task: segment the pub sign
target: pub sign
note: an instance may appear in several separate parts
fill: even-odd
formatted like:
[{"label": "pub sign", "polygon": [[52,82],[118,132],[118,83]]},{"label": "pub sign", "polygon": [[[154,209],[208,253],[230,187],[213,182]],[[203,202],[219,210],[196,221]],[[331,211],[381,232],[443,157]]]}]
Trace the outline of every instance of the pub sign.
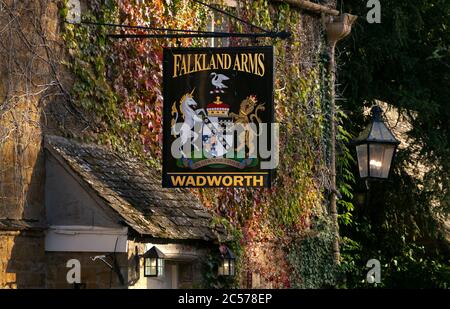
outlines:
[{"label": "pub sign", "polygon": [[165,48],[163,58],[163,94],[164,100],[163,123],[163,187],[270,187],[272,174],[278,162],[277,143],[277,127],[273,122],[273,47],[235,47],[231,48]]}]

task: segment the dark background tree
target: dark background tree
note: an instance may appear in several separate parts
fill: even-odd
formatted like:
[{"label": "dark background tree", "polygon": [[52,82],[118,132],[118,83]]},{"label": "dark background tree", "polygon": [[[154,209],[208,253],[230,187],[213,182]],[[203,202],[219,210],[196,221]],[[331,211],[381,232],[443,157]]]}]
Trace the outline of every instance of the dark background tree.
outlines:
[{"label": "dark background tree", "polygon": [[[339,46],[340,62],[344,64],[340,71],[339,80],[343,97],[342,108],[348,114],[347,129],[356,136],[366,122],[363,115],[363,107],[371,107],[378,99],[397,109],[403,116],[402,121],[407,120],[413,128],[407,132],[409,145],[404,149],[400,150],[396,158],[395,169],[390,182],[371,183],[368,203],[355,207],[352,223],[342,226],[344,266],[347,272],[347,286],[368,286],[360,281],[365,279],[365,273],[360,270],[370,258],[378,258],[382,265],[382,287],[450,287],[450,254],[447,235],[443,222],[447,220],[450,208],[449,193],[450,151],[449,138],[450,98],[450,4],[449,0],[381,1],[381,24],[369,24],[365,18],[368,11],[365,0],[349,0],[344,2],[342,10],[360,16],[352,31],[352,36]],[[413,160],[424,162],[423,177],[419,177],[408,171]],[[355,192],[364,186],[359,183],[355,187]]]}]

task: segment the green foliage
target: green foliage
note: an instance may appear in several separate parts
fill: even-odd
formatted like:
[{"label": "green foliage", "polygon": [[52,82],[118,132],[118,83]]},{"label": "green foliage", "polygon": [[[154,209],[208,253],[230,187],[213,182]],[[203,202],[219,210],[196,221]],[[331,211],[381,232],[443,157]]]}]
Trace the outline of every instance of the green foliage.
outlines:
[{"label": "green foliage", "polygon": [[[361,271],[368,260],[374,258],[378,259],[382,265],[382,283],[379,287],[400,288],[443,288],[448,287],[450,275],[448,265],[450,265],[449,251],[445,244],[444,238],[428,201],[424,198],[420,189],[414,186],[415,179],[403,172],[399,175],[395,175],[391,183],[372,183],[369,198],[369,203],[355,210],[353,225],[341,227],[342,234],[354,239],[352,243],[347,242],[342,249],[344,260],[344,270],[347,274],[347,287],[366,287],[371,286],[364,282],[366,276]],[[403,168],[397,166],[397,173]],[[373,192],[381,192],[376,195],[370,194]],[[400,160],[403,153],[399,153]]]},{"label": "green foliage", "polygon": [[[388,103],[404,112],[413,126],[408,134],[412,139],[409,148],[419,148],[419,158],[429,162],[430,168],[424,184],[427,190],[440,197],[442,211],[450,211],[449,196],[450,163],[449,126],[450,109],[448,102],[450,95],[450,23],[448,16],[450,12],[450,2],[443,0],[419,0],[414,2],[382,1],[383,19],[381,24],[367,24],[362,18],[355,27],[353,36],[355,40],[348,40],[344,46],[341,60],[346,63],[341,75],[346,88],[344,95],[348,99],[345,105],[355,126],[349,130],[357,132],[361,124],[361,109],[363,105],[370,106],[377,99]],[[346,1],[347,10],[360,13],[365,11],[364,5],[357,1]]]},{"label": "green foliage", "polygon": [[[72,61],[66,65],[75,73],[78,78],[75,83],[72,91],[75,96],[75,101],[79,103],[84,108],[93,110],[103,115],[107,115],[112,118],[117,115],[117,99],[112,89],[107,80],[106,71],[107,63],[111,60],[111,56],[107,53],[109,45],[106,38],[106,29],[103,27],[93,28],[85,27],[69,24],[65,24],[63,36],[67,48]],[[94,12],[90,12],[84,16],[84,20],[89,21],[105,22],[109,21],[114,13],[114,6],[105,6],[103,10],[94,16]],[[63,17],[68,12],[66,3],[60,12]]]},{"label": "green foliage", "polygon": [[[360,270],[370,258],[378,258],[382,265],[382,287],[432,287],[449,288],[450,249],[443,233],[442,222],[449,213],[449,162],[450,152],[448,119],[450,115],[448,100],[450,93],[450,23],[450,2],[441,0],[405,2],[389,0],[382,2],[382,24],[368,24],[362,17],[354,27],[352,38],[341,44],[341,62],[345,63],[340,75],[340,81],[344,86],[344,109],[348,111],[349,119],[345,124],[349,131],[357,134],[365,123],[361,113],[364,106],[369,107],[378,99],[398,109],[413,126],[408,133],[408,146],[397,155],[393,180],[387,183],[370,183],[369,201],[353,211],[353,224],[341,227],[342,234],[353,240],[352,245],[344,242],[343,255],[348,287],[367,287],[365,276]],[[346,10],[364,16],[367,10],[360,0],[345,1]],[[411,163],[419,161],[424,162],[423,177],[411,172]]]},{"label": "green foliage", "polygon": [[337,183],[338,189],[343,198],[338,199],[337,203],[338,207],[338,219],[340,224],[347,225],[352,224],[352,213],[354,209],[353,198],[354,197],[353,190],[353,186],[355,185],[356,181],[353,171],[353,167],[356,162],[353,157],[349,146],[352,136],[345,128],[345,123],[348,119],[347,115],[338,107],[337,110],[336,120],[337,124],[337,168],[336,166],[337,174]]},{"label": "green foliage", "polygon": [[330,228],[331,222],[325,218],[321,218],[317,223],[315,235],[310,235],[302,239],[294,241],[289,249],[288,258],[293,270],[291,276],[291,286],[294,288],[327,288],[334,287],[337,283],[338,273],[338,269],[334,263],[333,258],[333,249],[334,235]]},{"label": "green foliage", "polygon": [[[103,144],[109,144],[116,149],[129,151],[135,155],[140,155],[142,147],[135,143],[126,140],[127,131],[131,131],[130,123],[122,120],[118,96],[110,81],[110,63],[114,63],[114,57],[110,51],[111,41],[106,37],[109,30],[105,27],[90,27],[68,24],[64,24],[63,38],[70,57],[67,66],[76,77],[71,93],[73,99],[78,106],[83,108],[93,119],[93,125],[97,127],[92,136],[86,136],[87,139],[93,139]],[[105,23],[114,21],[117,9],[113,1],[107,1],[101,8],[93,4],[83,17],[85,21]],[[67,12],[67,4],[60,9],[60,14],[63,18]]]}]

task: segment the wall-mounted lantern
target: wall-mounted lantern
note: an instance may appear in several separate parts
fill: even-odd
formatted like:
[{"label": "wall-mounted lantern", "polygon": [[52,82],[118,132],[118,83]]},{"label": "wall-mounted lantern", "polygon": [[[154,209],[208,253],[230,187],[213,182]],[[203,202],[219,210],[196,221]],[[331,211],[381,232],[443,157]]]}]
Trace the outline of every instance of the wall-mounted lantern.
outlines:
[{"label": "wall-mounted lantern", "polygon": [[235,274],[235,265],[236,257],[232,251],[226,246],[222,245],[220,248],[221,256],[221,258],[219,262],[218,275],[221,276],[234,276]]},{"label": "wall-mounted lantern", "polygon": [[144,258],[144,276],[147,277],[160,277],[164,275],[164,262],[165,256],[159,249],[154,246],[141,256]]},{"label": "wall-mounted lantern", "polygon": [[371,109],[372,121],[354,141],[356,147],[359,171],[359,174],[362,179],[388,179],[389,177],[394,157],[397,147],[400,143],[384,123],[382,115],[383,111],[380,107],[375,106]]}]

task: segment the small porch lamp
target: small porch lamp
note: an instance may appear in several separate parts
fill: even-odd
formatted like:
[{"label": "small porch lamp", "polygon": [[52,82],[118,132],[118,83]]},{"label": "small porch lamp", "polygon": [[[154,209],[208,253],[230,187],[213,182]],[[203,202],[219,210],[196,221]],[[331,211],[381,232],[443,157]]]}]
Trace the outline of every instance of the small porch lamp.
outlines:
[{"label": "small porch lamp", "polygon": [[153,247],[143,254],[144,262],[144,276],[147,277],[160,277],[164,275],[164,262],[165,256],[159,249],[154,246]]},{"label": "small porch lamp", "polygon": [[400,143],[384,123],[382,115],[383,111],[379,106],[374,106],[371,110],[372,119],[371,122],[354,141],[356,148],[359,170],[359,174],[362,179],[388,179],[389,177],[394,157],[397,147]]},{"label": "small porch lamp", "polygon": [[219,263],[218,274],[220,276],[234,276],[235,274],[235,265],[236,257],[232,251],[226,246],[222,245],[220,248],[221,255],[221,259]]}]

